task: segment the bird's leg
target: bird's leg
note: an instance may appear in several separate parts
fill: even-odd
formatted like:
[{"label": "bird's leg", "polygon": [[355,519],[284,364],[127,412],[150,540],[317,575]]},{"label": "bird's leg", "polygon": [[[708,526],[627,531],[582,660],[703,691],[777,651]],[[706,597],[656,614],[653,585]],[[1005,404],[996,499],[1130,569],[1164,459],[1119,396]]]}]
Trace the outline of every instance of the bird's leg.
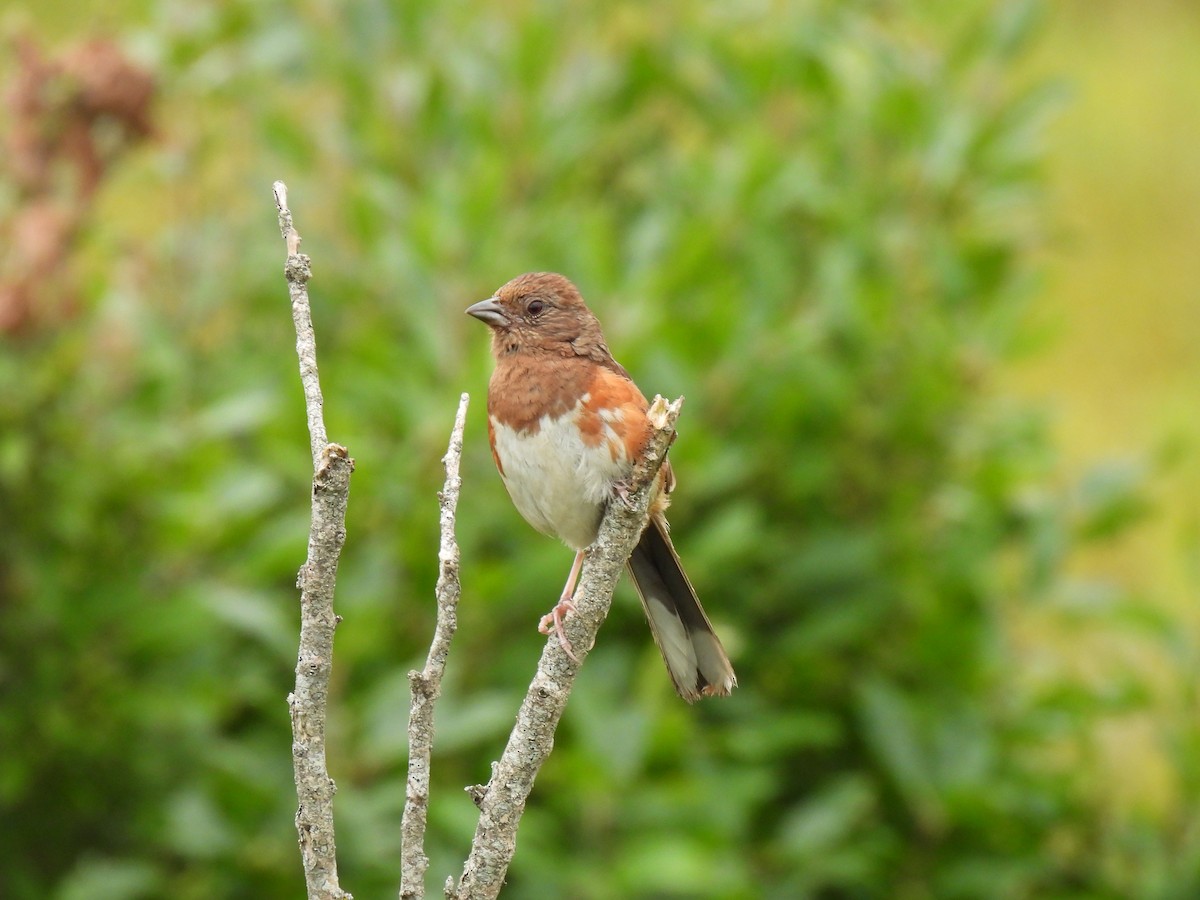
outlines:
[{"label": "bird's leg", "polygon": [[553,633],[557,634],[560,645],[568,657],[578,665],[579,661],[574,655],[572,646],[566,636],[563,627],[563,621],[568,613],[574,610],[575,606],[572,599],[584,557],[584,551],[580,550],[576,554],[574,561],[560,599],[551,612],[542,617],[539,624],[539,632],[545,635]]}]

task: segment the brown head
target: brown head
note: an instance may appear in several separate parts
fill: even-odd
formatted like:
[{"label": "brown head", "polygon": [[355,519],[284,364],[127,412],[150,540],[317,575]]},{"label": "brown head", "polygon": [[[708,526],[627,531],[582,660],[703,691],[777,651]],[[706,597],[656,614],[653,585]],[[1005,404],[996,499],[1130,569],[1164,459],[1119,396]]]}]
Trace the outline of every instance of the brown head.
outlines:
[{"label": "brown head", "polygon": [[512,353],[533,350],[542,350],[565,355],[590,356],[607,356],[608,352],[599,322],[585,304],[577,288],[564,276],[554,273],[527,273],[513,279],[498,289],[492,297],[471,306],[465,312],[486,323],[492,329],[493,351],[497,357]]}]

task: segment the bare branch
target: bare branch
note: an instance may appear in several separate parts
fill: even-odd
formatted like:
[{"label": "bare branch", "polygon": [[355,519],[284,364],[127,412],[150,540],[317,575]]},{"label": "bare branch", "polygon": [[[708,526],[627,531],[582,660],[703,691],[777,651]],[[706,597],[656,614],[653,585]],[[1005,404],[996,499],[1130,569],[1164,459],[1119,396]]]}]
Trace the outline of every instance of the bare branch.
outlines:
[{"label": "bare branch", "polygon": [[291,213],[287,205],[287,188],[283,182],[275,182],[273,186],[281,231],[286,242],[288,255],[285,270],[293,312],[301,379],[304,391],[314,469],[320,465],[322,454],[328,442],[323,417],[323,402],[316,362],[316,345],[306,284],[311,277],[310,258],[297,252],[302,239],[293,226]]},{"label": "bare branch", "polygon": [[[471,849],[457,888],[448,880],[445,893],[448,898],[480,900],[497,897],[516,848],[516,831],[537,774],[552,749],[554,734],[579,669],[568,657],[553,635],[547,642],[508,743],[485,789],[469,788],[482,810]],[[668,451],[683,398],[669,404],[657,396],[649,411],[654,434],[642,459],[635,465],[627,502],[611,501],[595,543],[589,548],[576,597],[576,609],[566,621],[567,636],[582,664],[594,644],[596,635],[610,608],[612,595],[622,570],[647,523],[650,486]]]},{"label": "bare branch", "polygon": [[400,900],[415,900],[424,896],[424,880],[429,861],[424,852],[424,845],[430,784],[430,761],[432,752],[434,706],[439,695],[451,639],[457,627],[457,606],[461,592],[459,577],[459,550],[455,535],[455,514],[461,487],[460,465],[469,395],[462,393],[447,452],[443,460],[446,473],[445,487],[439,496],[440,520],[439,576],[436,587],[437,613],[435,630],[424,670],[409,672],[412,697],[408,730],[409,756],[406,801],[402,823],[402,863]]},{"label": "bare branch", "polygon": [[306,285],[311,273],[309,257],[296,253],[301,239],[292,224],[285,184],[276,181],[273,187],[281,228],[289,250],[285,271],[291,297],[301,378],[303,383],[314,466],[311,526],[306,560],[296,582],[301,591],[301,624],[295,688],[288,698],[292,724],[294,773],[299,803],[296,820],[309,900],[353,900],[338,884],[332,805],[335,786],[327,771],[325,749],[326,708],[332,660],[334,630],[339,620],[332,609],[338,559],[346,536],[345,520],[353,462],[345,447],[327,442],[316,359],[316,348]]}]

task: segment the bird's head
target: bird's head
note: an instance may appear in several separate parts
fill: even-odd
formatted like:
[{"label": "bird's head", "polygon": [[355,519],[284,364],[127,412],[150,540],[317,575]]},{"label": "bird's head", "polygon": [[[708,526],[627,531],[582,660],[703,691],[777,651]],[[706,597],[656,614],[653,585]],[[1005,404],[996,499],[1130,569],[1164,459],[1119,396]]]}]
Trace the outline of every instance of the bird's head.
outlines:
[{"label": "bird's head", "polygon": [[520,351],[538,349],[587,355],[593,347],[604,347],[604,338],[598,321],[585,304],[577,288],[564,276],[554,273],[527,273],[511,280],[497,290],[494,295],[467,308],[466,313],[486,323],[492,330],[494,350],[497,356]]}]

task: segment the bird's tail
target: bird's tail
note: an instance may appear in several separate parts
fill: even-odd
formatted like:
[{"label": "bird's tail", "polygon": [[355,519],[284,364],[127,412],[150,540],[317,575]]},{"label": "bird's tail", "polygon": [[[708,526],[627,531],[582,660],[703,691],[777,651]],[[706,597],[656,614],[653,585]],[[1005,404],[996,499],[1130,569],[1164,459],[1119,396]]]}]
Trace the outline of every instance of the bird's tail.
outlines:
[{"label": "bird's tail", "polygon": [[682,567],[667,531],[667,523],[661,515],[654,515],[628,561],[628,569],[646,612],[654,639],[662,655],[679,695],[690,703],[704,696],[726,696],[737,683],[731,663]]}]

